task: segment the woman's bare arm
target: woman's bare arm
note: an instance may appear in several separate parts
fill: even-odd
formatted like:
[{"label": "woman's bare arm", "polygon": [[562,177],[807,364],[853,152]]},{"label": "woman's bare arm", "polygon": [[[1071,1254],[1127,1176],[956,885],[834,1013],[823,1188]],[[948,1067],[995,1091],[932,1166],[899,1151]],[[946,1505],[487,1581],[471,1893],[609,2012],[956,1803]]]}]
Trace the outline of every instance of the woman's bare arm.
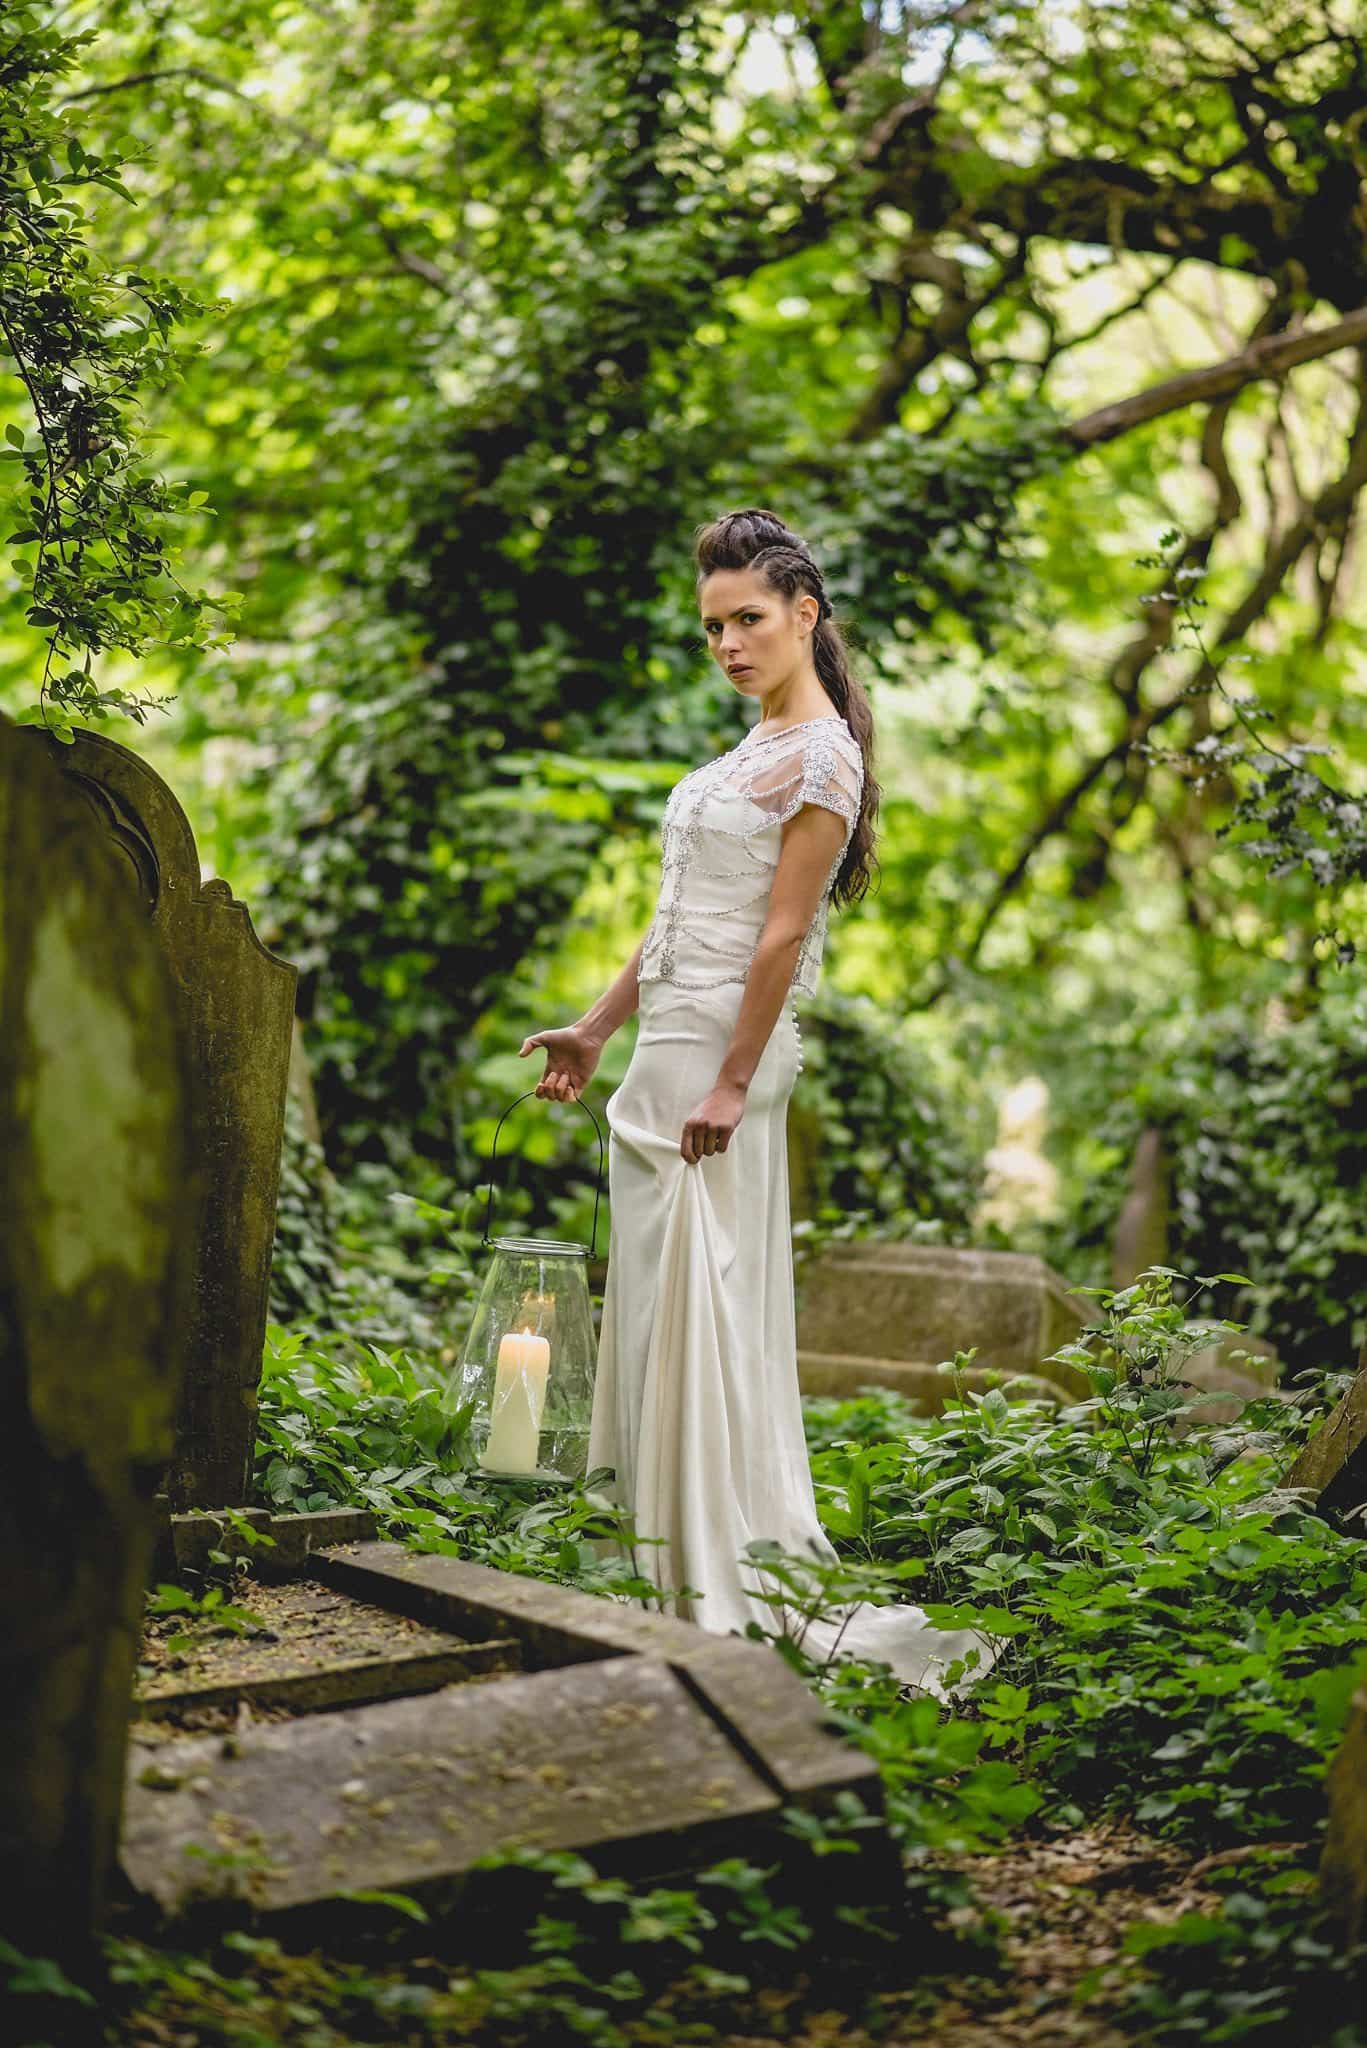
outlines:
[{"label": "woman's bare arm", "polygon": [[846,822],[833,811],[809,803],[786,822],[764,926],[747,975],[746,987],[729,1045],[718,1072],[718,1082],[747,1088],[786,1000],[805,936],[819,907],[833,861],[845,842]]},{"label": "woman's bare arm", "polygon": [[638,968],[645,942],[644,936],[628,962],[611,984],[579,1020],[579,1027],[584,1030],[601,1046],[639,1006]]}]

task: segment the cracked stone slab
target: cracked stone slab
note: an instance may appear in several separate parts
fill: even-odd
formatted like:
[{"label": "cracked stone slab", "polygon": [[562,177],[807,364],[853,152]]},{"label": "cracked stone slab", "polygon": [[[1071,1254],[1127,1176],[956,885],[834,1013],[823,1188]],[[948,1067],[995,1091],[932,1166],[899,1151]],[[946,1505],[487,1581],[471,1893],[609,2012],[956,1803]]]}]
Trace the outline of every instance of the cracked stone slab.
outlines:
[{"label": "cracked stone slab", "polygon": [[121,1861],[134,1889],[170,1916],[207,1901],[246,1903],[267,1916],[361,1889],[441,1895],[483,1855],[509,1842],[545,1848],[630,1848],[629,1864],[648,1870],[733,1852],[747,1845],[753,1824],[775,1815],[782,1797],[750,1763],[675,1672],[655,1657],[607,1659],[255,1729],[233,1738],[197,1737],[168,1746],[131,1746]]},{"label": "cracked stone slab", "polygon": [[497,1629],[518,1637],[527,1668],[633,1655],[656,1657],[673,1668],[775,1788],[806,1805],[825,1804],[841,1788],[857,1791],[869,1811],[882,1811],[882,1782],[873,1758],[841,1735],[812,1692],[769,1645],[704,1630],[692,1622],[445,1556],[416,1554],[394,1544],[376,1543],[317,1555],[312,1568],[322,1581],[378,1605],[390,1605],[418,1620],[468,1633]]}]

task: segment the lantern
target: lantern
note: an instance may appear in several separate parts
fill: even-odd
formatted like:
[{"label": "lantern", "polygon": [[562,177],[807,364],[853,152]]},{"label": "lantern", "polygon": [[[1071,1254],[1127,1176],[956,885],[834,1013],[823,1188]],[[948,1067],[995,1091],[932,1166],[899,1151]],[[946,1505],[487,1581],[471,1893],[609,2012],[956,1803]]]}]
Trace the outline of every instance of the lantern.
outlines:
[{"label": "lantern", "polygon": [[477,1469],[491,1477],[515,1477],[567,1483],[585,1478],[594,1389],[596,1346],[587,1278],[587,1261],[595,1252],[603,1174],[603,1136],[594,1113],[583,1103],[598,1136],[599,1162],[590,1247],[568,1240],[490,1236],[498,1137],[508,1113],[536,1090],[529,1090],[503,1112],[494,1135],[482,1246],[492,1253],[460,1360],[451,1377],[444,1404],[449,1412],[467,1408]]}]

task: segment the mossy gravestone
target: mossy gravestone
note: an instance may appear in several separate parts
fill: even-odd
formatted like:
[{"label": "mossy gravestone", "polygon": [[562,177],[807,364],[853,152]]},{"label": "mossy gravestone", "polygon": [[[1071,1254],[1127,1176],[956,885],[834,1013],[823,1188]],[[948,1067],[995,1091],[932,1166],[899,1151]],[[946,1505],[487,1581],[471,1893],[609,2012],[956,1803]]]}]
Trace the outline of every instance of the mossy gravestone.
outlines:
[{"label": "mossy gravestone", "polygon": [[186,1047],[192,1156],[202,1185],[190,1326],[186,1343],[182,1402],[165,1487],[172,1509],[237,1505],[246,1497],[267,1311],[297,972],[259,944],[246,909],[222,879],[203,882],[192,830],[173,792],[142,757],[96,733],[80,732],[68,747],[36,728],[22,735],[62,773],[69,789],[119,856],[128,898],[139,907],[169,967],[174,1010]]},{"label": "mossy gravestone", "polygon": [[146,916],[87,806],[25,732],[0,719],[0,1864],[6,1879],[0,1934],[29,1953],[77,1955],[96,1920],[119,1829],[126,1729],[153,1531],[153,1496],[170,1452],[191,1280],[195,1183],[185,1138],[186,1078],[170,977]]}]

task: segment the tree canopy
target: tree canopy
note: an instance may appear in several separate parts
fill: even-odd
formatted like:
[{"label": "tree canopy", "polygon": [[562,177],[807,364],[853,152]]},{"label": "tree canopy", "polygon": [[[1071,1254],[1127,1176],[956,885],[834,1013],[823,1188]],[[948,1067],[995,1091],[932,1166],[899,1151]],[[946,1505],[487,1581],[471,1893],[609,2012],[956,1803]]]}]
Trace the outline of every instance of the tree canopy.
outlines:
[{"label": "tree canopy", "polygon": [[[1354,544],[1367,452],[1364,41],[1350,0],[805,8],[333,0],[118,2],[64,9],[64,29],[90,35],[53,105],[89,162],[122,154],[133,205],[95,192],[88,238],[109,270],[166,272],[214,299],[180,379],[155,406],[186,483],[208,494],[189,551],[211,590],[242,593],[240,634],[228,659],[171,635],[154,672],[178,692],[177,744],[233,764],[231,797],[204,798],[223,855],[266,901],[277,940],[300,964],[328,1143],[338,1157],[446,1141],[450,1080],[520,960],[533,980],[591,907],[585,973],[646,908],[661,795],[682,767],[735,737],[736,713],[698,643],[687,548],[693,526],[730,503],[772,503],[811,537],[874,688],[887,790],[880,889],[832,950],[839,980],[906,1011],[948,1006],[962,1031],[985,1002],[1020,1040],[1174,997],[1308,1000],[1361,914],[1361,564]],[[32,634],[12,608],[0,647],[8,690],[32,683]]]}]

